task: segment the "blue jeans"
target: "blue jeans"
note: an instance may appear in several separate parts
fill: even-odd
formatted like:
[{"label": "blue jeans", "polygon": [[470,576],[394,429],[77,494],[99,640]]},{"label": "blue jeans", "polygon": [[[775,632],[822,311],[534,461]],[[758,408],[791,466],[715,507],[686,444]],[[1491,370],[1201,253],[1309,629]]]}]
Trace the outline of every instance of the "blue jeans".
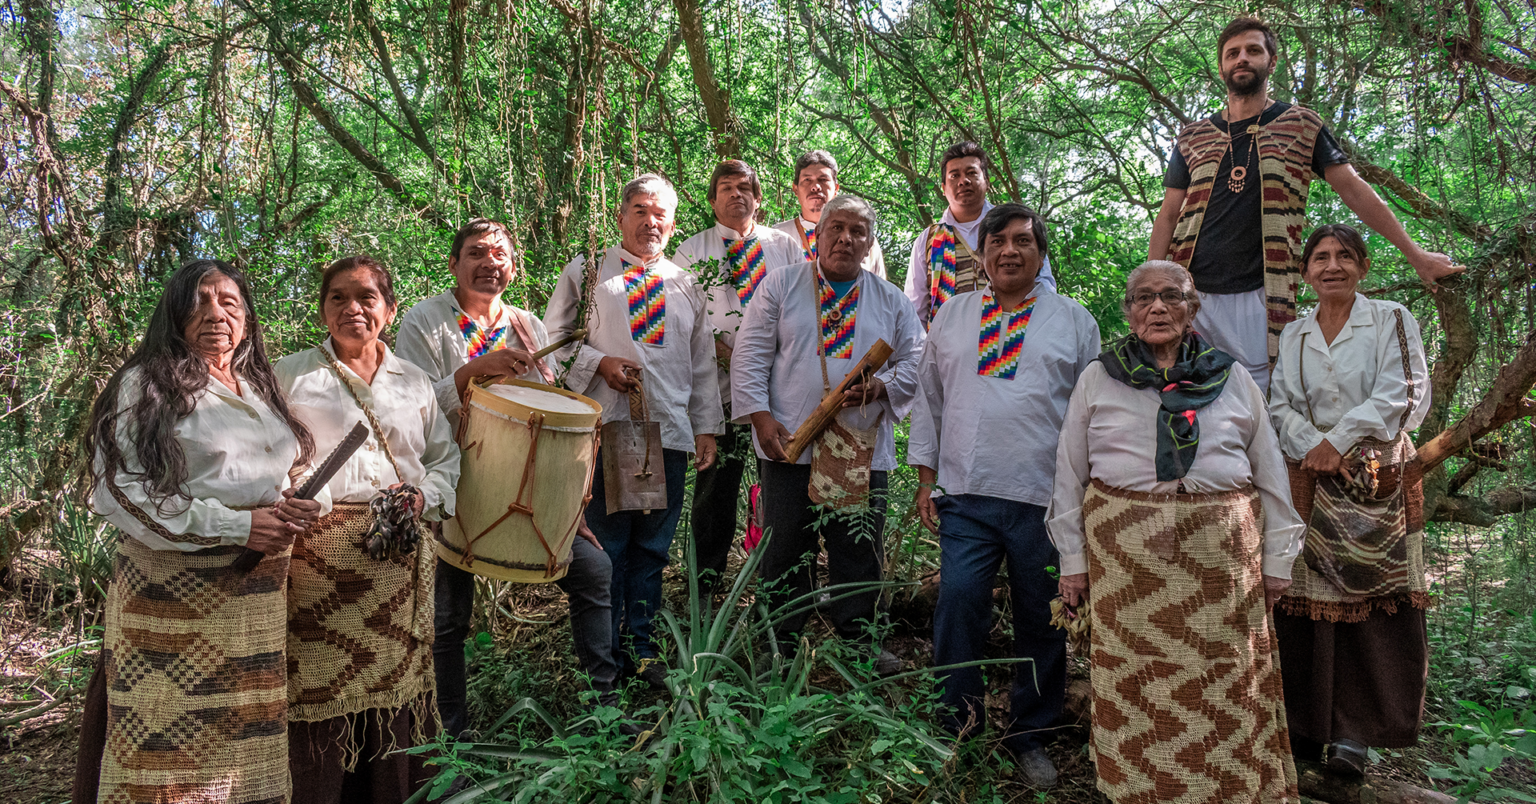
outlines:
[{"label": "blue jeans", "polygon": [[[1057,583],[1045,570],[1059,563],[1059,555],[1046,535],[1044,507],[982,495],[950,495],[934,498],[940,518],[941,573],[940,590],[934,621],[934,663],[939,666],[981,660],[992,622],[992,590],[999,567],[1006,558],[1013,617],[1013,656],[1033,659],[1014,666],[1009,723],[1003,740],[1014,751],[1027,751],[1044,745],[1060,716],[1065,698],[1066,655],[1065,632],[1050,626],[1049,603],[1057,594]],[[984,684],[980,667],[970,667],[941,673],[941,703],[950,708],[942,723],[951,733],[973,733],[985,729]]]},{"label": "blue jeans", "polygon": [[627,511],[607,515],[601,453],[597,458],[592,490],[592,501],[586,512],[587,523],[599,540],[612,564],[612,618],[615,661],[628,672],[633,672],[641,659],[655,658],[658,654],[653,637],[653,616],[662,606],[662,576],[683,505],[688,459],[688,453],[678,450],[664,449],[663,462],[667,491],[667,509],[649,512]]}]

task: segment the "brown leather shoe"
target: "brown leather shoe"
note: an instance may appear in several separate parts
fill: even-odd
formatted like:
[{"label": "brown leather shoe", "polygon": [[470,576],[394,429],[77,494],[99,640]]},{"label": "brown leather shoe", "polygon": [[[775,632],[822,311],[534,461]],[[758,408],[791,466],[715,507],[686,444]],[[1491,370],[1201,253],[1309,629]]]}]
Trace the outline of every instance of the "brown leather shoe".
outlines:
[{"label": "brown leather shoe", "polygon": [[1359,742],[1341,738],[1328,746],[1326,766],[1329,771],[1342,776],[1357,778],[1364,776],[1366,767],[1369,760],[1367,747]]}]

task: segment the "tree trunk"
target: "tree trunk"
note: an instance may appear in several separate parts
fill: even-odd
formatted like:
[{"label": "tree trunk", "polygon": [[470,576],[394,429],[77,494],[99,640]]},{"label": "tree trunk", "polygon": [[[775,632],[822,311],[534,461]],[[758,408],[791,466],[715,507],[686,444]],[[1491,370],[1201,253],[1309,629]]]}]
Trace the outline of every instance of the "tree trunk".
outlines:
[{"label": "tree trunk", "polygon": [[687,49],[694,82],[699,92],[709,125],[715,136],[716,153],[721,160],[736,158],[740,155],[740,127],[730,109],[729,94],[722,89],[716,80],[708,51],[708,42],[700,0],[674,0],[680,31]]}]

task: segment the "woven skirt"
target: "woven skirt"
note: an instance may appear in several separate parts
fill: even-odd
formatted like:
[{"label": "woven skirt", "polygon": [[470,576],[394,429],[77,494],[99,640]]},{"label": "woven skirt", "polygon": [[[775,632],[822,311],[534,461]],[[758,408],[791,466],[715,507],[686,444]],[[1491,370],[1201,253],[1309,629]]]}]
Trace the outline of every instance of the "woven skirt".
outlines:
[{"label": "woven skirt", "polygon": [[[373,521],[366,503],[337,503],[332,512],[295,540],[289,575],[287,660],[288,718],[294,722],[358,722],[351,715],[368,711],[373,720],[392,724],[401,710],[410,708],[419,743],[433,730],[435,677],[431,651],[434,632],[434,558],[426,537],[411,554],[378,561],[367,556],[363,540]],[[362,750],[365,740],[348,729],[339,732],[346,771],[382,752]],[[379,745],[383,752],[408,746],[385,741]]]},{"label": "woven skirt", "polygon": [[120,540],[113,580],[107,594],[104,657],[108,713],[98,801],[110,804],[282,804],[289,799],[284,662],[287,623],[284,589],[289,560],[286,553],[264,559],[248,575],[229,566],[244,548],[222,547],[190,552],[152,550],[135,538]]},{"label": "woven skirt", "polygon": [[1098,788],[1115,802],[1204,802],[1230,804],[1274,804],[1298,801],[1296,772],[1291,758],[1275,639],[1266,615],[1261,561],[1262,513],[1257,492],[1250,489],[1210,495],[1151,495],[1115,489],[1094,480],[1083,502],[1092,611],[1091,681],[1094,693],[1091,744],[1098,772]]}]

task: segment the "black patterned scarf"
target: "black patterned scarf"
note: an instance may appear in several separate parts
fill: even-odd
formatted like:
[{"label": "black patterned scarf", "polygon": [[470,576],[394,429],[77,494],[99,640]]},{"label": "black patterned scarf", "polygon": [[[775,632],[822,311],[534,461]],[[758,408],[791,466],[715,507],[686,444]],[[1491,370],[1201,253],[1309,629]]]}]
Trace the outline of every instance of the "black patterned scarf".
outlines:
[{"label": "black patterned scarf", "polygon": [[1158,410],[1156,468],[1158,481],[1179,480],[1186,475],[1195,457],[1199,442],[1199,426],[1195,412],[1220,396],[1229,377],[1234,358],[1215,348],[1191,331],[1183,338],[1175,364],[1168,368],[1158,368],[1150,348],[1133,334],[1112,342],[1098,358],[1111,377],[1133,388],[1153,388],[1159,390],[1161,406]]}]

